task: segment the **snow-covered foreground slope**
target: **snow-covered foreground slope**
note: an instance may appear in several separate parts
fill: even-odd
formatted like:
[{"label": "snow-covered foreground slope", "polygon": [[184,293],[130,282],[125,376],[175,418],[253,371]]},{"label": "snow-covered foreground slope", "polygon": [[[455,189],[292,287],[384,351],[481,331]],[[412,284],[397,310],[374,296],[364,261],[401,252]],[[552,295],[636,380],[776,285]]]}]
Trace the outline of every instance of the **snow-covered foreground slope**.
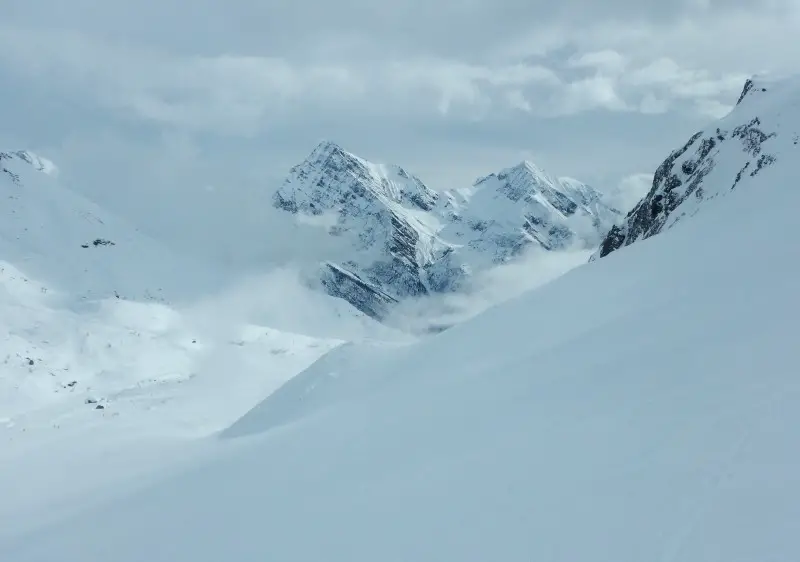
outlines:
[{"label": "snow-covered foreground slope", "polygon": [[355,311],[346,303],[302,287],[292,271],[275,272],[238,283],[227,291],[182,307],[112,298],[85,302],[77,309],[69,295],[60,295],[17,270],[13,265],[0,261],[0,499],[0,535],[10,533],[30,520],[42,522],[80,504],[94,501],[104,486],[110,486],[123,475],[139,473],[173,459],[184,463],[185,449],[192,439],[220,431],[322,355],[348,341],[392,339],[398,336]]},{"label": "snow-covered foreground slope", "polygon": [[[677,561],[696,562],[795,562],[800,556],[800,386],[797,375],[795,326],[800,307],[796,223],[798,169],[791,158],[780,158],[745,188],[734,190],[670,230],[574,270],[550,284],[420,343],[391,349],[355,346],[337,349],[185,459],[187,463],[146,478],[133,475],[90,505],[80,502],[57,523],[26,524],[0,536],[0,559],[18,562],[63,560],[137,562],[143,560],[240,561],[506,561],[557,560],[605,562]],[[783,128],[800,125],[795,105],[781,107]],[[709,192],[715,189],[711,173],[703,179]]]}]

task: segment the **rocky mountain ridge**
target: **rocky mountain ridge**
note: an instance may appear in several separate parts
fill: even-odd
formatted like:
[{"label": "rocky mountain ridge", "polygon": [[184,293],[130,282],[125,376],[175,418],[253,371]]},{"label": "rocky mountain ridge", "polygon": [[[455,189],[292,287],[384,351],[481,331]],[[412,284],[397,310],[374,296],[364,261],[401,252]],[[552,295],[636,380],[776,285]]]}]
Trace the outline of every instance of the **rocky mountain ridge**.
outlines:
[{"label": "rocky mountain ridge", "polygon": [[723,196],[752,182],[781,158],[797,157],[797,148],[800,141],[800,124],[788,118],[787,109],[798,106],[796,96],[798,80],[772,80],[762,77],[755,77],[746,81],[736,104],[729,114],[713,125],[692,135],[684,145],[672,152],[656,170],[650,191],[627,215],[623,221],[610,230],[592,259],[600,258],[630,244],[653,236],[670,228],[684,219],[695,214],[717,197]]},{"label": "rocky mountain ridge", "polygon": [[372,163],[349,152],[331,141],[322,141],[304,162],[292,168],[286,180],[273,195],[273,207],[294,215],[297,222],[318,231],[320,237],[338,240],[337,255],[323,258],[319,278],[327,293],[344,299],[373,317],[383,318],[397,301],[429,294],[453,292],[463,288],[476,273],[517,258],[527,250],[557,251],[575,248],[594,249],[611,226],[622,216],[598,191],[574,179],[552,177],[528,161],[477,180],[471,187],[438,193],[399,166]]}]

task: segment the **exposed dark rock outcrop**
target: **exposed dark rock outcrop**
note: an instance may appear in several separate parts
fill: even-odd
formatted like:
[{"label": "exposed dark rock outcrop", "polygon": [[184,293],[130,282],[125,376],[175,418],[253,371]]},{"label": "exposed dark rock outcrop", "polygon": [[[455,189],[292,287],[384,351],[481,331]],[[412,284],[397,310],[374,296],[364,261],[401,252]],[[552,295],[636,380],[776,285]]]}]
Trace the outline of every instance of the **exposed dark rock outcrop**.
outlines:
[{"label": "exposed dark rock outcrop", "polygon": [[[627,215],[624,220],[609,231],[593,258],[603,257],[625,246],[657,234],[681,220],[688,213],[694,214],[701,204],[736,188],[744,176],[754,177],[777,160],[769,142],[778,135],[774,122],[766,126],[758,115],[752,115],[752,108],[744,108],[746,99],[769,90],[751,79],[746,81],[736,107],[719,125],[696,133],[680,148],[672,152],[656,170],[651,188],[648,193]],[[730,162],[735,162],[735,172],[730,169]],[[725,163],[724,169],[719,169],[720,161]],[[708,181],[713,173],[713,181]]]}]

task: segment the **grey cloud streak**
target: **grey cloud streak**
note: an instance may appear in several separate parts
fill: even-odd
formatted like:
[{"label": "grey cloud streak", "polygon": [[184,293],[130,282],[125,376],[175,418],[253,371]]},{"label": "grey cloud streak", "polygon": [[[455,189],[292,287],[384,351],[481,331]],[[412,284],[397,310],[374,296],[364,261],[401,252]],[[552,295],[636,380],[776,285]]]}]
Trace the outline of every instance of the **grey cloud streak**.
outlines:
[{"label": "grey cloud streak", "polygon": [[359,48],[368,42],[379,49],[473,58],[476,53],[530,33],[544,33],[555,26],[561,33],[594,27],[600,24],[669,26],[685,20],[700,22],[741,14],[781,19],[796,13],[796,3],[791,0],[675,0],[666,2],[662,0],[563,0],[559,2],[522,0],[404,0],[377,3],[373,0],[342,0],[335,2],[320,0],[232,0],[224,3],[214,0],[139,0],[135,2],[116,0],[10,0],[3,8],[4,21],[11,26],[54,28],[85,32],[124,42],[142,43],[183,53],[214,54],[233,51],[260,55],[282,53],[289,56],[324,55],[327,48],[336,53],[351,47]]}]

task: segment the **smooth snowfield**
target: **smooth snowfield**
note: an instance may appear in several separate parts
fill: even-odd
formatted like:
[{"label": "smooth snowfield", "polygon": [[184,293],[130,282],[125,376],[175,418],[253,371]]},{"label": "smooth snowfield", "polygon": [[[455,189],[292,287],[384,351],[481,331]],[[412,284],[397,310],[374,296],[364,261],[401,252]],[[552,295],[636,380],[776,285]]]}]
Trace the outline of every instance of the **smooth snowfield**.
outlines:
[{"label": "smooth snowfield", "polygon": [[243,561],[433,561],[752,562],[796,562],[800,557],[800,392],[796,356],[796,323],[800,307],[796,217],[800,202],[795,173],[777,165],[763,171],[759,185],[733,192],[667,232],[574,270],[548,285],[420,343],[384,350],[340,349],[276,393],[204,447],[204,453],[176,473],[174,468],[148,483],[133,477],[110,494],[59,522],[26,529],[0,538],[0,560],[11,562],[175,560],[196,562]]}]

